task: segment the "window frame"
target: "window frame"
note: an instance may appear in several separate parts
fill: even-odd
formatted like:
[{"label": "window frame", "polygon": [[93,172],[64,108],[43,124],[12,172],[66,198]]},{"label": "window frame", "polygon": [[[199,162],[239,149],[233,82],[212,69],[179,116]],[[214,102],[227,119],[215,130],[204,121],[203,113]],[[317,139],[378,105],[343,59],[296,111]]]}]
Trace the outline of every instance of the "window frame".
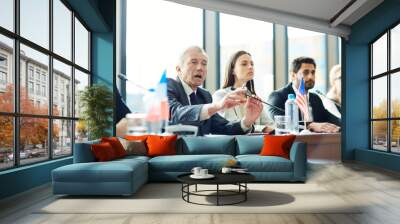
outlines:
[{"label": "window frame", "polygon": [[[75,79],[75,69],[87,74],[89,78],[88,86],[92,85],[91,56],[91,43],[92,31],[79,15],[72,8],[65,0],[59,0],[71,13],[70,23],[72,28],[71,33],[71,58],[67,59],[53,51],[53,31],[54,33],[53,24],[54,19],[53,14],[53,0],[48,0],[49,4],[49,45],[48,49],[20,35],[20,0],[13,0],[13,9],[14,13],[13,17],[14,23],[13,32],[0,26],[0,35],[11,39],[13,43],[12,66],[10,70],[14,80],[14,97],[13,101],[15,109],[11,112],[0,112],[0,117],[11,117],[13,121],[13,165],[8,167],[0,168],[0,172],[17,168],[45,162],[51,160],[64,158],[72,156],[74,151],[75,135],[75,123],[80,118],[74,116],[74,107],[71,108],[72,112],[69,116],[59,116],[53,115],[53,73],[53,58],[71,67],[71,81],[72,86],[70,90],[73,95],[71,100],[73,105],[75,102],[75,89],[73,84]],[[48,67],[47,76],[44,85],[42,77],[44,70],[36,68],[27,63],[26,72],[27,91],[29,91],[28,81],[33,83],[34,96],[43,97],[42,91],[43,85],[45,88],[45,97],[47,97],[48,111],[46,115],[20,113],[20,68],[21,63],[20,50],[21,44],[45,55],[48,57]],[[46,149],[48,154],[44,156],[42,160],[35,162],[27,162],[21,163],[20,152],[20,118],[42,118],[47,119],[48,128],[47,145]],[[55,147],[53,145],[53,123],[58,120],[65,120],[71,122],[71,151],[69,154],[58,156],[53,155]],[[88,70],[75,63],[75,27],[74,22],[76,18],[88,32]],[[34,86],[40,84],[40,94],[35,94],[36,90]],[[39,80],[35,75],[39,71]],[[31,70],[33,73],[31,78]],[[34,101],[35,105],[38,102]]]},{"label": "window frame", "polygon": [[[329,58],[328,39],[328,35],[329,34],[315,31],[310,31],[313,32],[322,34],[321,38],[322,38],[324,54],[321,54],[325,62],[325,66],[319,66],[318,61],[318,59],[312,56],[308,55],[303,55],[313,58],[316,64],[316,68],[317,72],[320,71],[320,78],[325,79],[325,82],[321,82],[322,88],[321,92],[325,92],[326,93],[328,92],[330,88],[329,79],[329,73],[330,71],[328,59]],[[295,57],[291,60],[288,59],[290,59],[291,47],[291,43],[289,35],[290,33],[290,29],[299,29],[309,31],[309,30],[304,29],[291,26],[286,26],[287,28],[286,36],[287,40],[287,65],[286,63],[288,73],[287,76],[288,83],[291,82],[290,74],[291,64],[293,60],[299,56]],[[315,91],[317,83],[318,79],[317,74],[319,73],[315,73],[315,83],[313,88]],[[341,64],[339,60],[339,64]]]},{"label": "window frame", "polygon": [[[226,64],[221,64],[221,54],[222,50],[221,39],[221,27],[225,24],[222,24],[221,20],[221,16],[225,15],[239,17],[243,18],[247,20],[252,20],[254,21],[267,23],[271,24],[272,28],[272,33],[271,31],[272,39],[272,55],[271,53],[272,59],[271,58],[272,64],[271,66],[272,68],[271,75],[272,73],[272,89],[270,93],[268,95],[272,93],[272,92],[276,90],[276,76],[275,72],[276,70],[275,65],[276,67],[275,60],[276,62],[275,51],[275,23],[271,22],[268,22],[257,19],[229,14],[230,13],[217,12],[218,20],[217,18],[218,36],[218,46],[216,46],[217,50],[218,50],[217,59],[217,77],[216,79],[217,81],[216,85],[217,89],[218,89],[222,88],[224,80],[223,81],[225,74],[225,69]],[[257,67],[262,67],[259,65],[255,64],[254,66],[257,74]],[[253,55],[252,56],[253,62],[255,58],[255,56],[252,52],[248,52]],[[265,95],[265,98],[267,98],[267,95]],[[254,78],[252,80],[256,81]],[[229,58],[231,55],[228,58],[229,61]],[[266,74],[261,74],[264,75]]]},{"label": "window frame", "polygon": [[[397,26],[400,25],[400,20],[393,24],[382,33],[380,34],[368,44],[369,50],[369,79],[368,77],[369,85],[369,150],[384,152],[398,155],[400,152],[392,152],[392,146],[391,123],[394,121],[400,121],[400,117],[392,117],[391,88],[391,82],[392,76],[399,72],[400,72],[400,67],[395,68],[391,70],[391,50],[392,52],[391,43],[391,30]],[[382,77],[386,77],[387,93],[386,92],[387,102],[386,108],[387,112],[385,118],[373,118],[373,81]],[[387,50],[386,54],[387,56],[386,71],[375,75],[373,73],[373,44],[377,42],[382,36],[387,35]],[[386,142],[386,151],[381,150],[374,148],[373,123],[377,121],[387,121],[386,128],[387,128],[386,135],[387,135]]]}]

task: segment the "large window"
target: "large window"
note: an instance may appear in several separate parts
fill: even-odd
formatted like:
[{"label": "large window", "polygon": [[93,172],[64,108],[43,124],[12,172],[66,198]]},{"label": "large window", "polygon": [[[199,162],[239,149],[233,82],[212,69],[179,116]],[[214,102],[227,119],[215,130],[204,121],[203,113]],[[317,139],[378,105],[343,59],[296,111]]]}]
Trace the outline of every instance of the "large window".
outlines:
[{"label": "large window", "polygon": [[[288,44],[288,62],[289,74],[290,70],[291,62],[296,58],[302,56],[310,57],[314,59],[316,63],[316,73],[314,90],[319,90],[325,93],[327,92],[327,83],[328,78],[326,45],[327,47],[326,38],[326,34],[295,28],[289,27],[287,28]],[[289,82],[291,80],[289,75]]]},{"label": "large window", "polygon": [[12,0],[1,0],[0,3],[0,26],[11,31],[15,30],[14,29],[14,20],[13,22],[14,12],[13,8],[14,1]]},{"label": "large window", "polygon": [[[16,4],[11,0],[0,0],[0,26],[12,32],[0,31],[0,170],[11,168],[71,155],[75,132],[74,126],[79,117],[79,113],[73,105],[79,102],[79,93],[84,87],[89,85],[90,69],[89,51],[90,45],[90,33],[84,24],[79,20],[71,9],[60,0],[19,0],[18,13],[14,14]],[[85,127],[82,126],[80,139],[86,140]],[[20,21],[15,30],[21,33],[14,32],[14,21]],[[19,14],[21,18],[13,18]],[[71,55],[77,55],[75,59]]]},{"label": "large window", "polygon": [[33,1],[29,0],[20,0],[20,34],[25,38],[45,48],[49,49],[49,13],[43,13],[49,11],[49,0],[37,0]]},{"label": "large window", "polygon": [[225,78],[225,74],[226,64],[231,56],[237,51],[244,50],[251,54],[254,64],[254,77],[256,92],[262,98],[267,99],[269,94],[273,91],[274,86],[273,67],[273,24],[261,21],[221,13],[220,16],[220,86],[222,86]]},{"label": "large window", "polygon": [[127,78],[131,81],[126,83],[127,95],[127,103],[131,110],[135,111],[139,111],[144,109],[140,101],[143,90],[134,84],[139,84],[145,88],[151,88],[155,87],[161,76],[162,73],[166,68],[168,77],[176,77],[175,67],[177,64],[179,56],[184,49],[192,45],[203,46],[203,10],[161,0],[148,0],[146,1],[127,1],[127,47],[126,51],[127,57]]},{"label": "large window", "polygon": [[400,85],[400,63],[399,59],[400,53],[400,25],[397,26],[389,30],[381,36],[370,45],[371,57],[371,77],[370,75],[371,89],[371,148],[378,150],[397,153],[400,153],[400,91],[397,90]]},{"label": "large window", "polygon": [[[72,18],[72,12],[59,0],[53,0],[53,14],[55,15],[53,19],[54,26],[53,35],[53,51],[56,53],[69,60],[71,60],[72,46],[72,40],[71,42],[72,37],[71,32],[72,34],[72,24],[70,18]],[[83,55],[88,55],[87,53]],[[86,43],[88,42],[86,39]],[[77,53],[79,52],[74,52]]]}]

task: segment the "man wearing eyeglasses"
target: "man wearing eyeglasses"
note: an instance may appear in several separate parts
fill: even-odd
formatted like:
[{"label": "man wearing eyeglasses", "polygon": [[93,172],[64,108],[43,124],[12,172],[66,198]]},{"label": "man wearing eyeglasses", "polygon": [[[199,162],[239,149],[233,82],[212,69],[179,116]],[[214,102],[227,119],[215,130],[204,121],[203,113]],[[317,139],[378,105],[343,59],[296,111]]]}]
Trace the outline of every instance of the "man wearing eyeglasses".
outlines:
[{"label": "man wearing eyeglasses", "polygon": [[[316,64],[313,58],[305,57],[300,57],[293,60],[291,70],[291,83],[280,89],[271,93],[269,97],[268,102],[276,107],[284,109],[288,94],[299,94],[300,83],[304,80],[304,85],[306,93],[306,97],[308,106],[308,120],[306,119],[308,123],[307,127],[310,131],[319,132],[332,133],[340,131],[340,120],[325,109],[321,100],[318,95],[309,91],[309,90],[313,88],[315,84],[315,78]],[[273,119],[275,115],[283,115],[285,113],[272,107],[268,107],[267,109],[269,116]],[[301,122],[304,118],[304,112],[299,112],[299,119]]]},{"label": "man wearing eyeglasses", "polygon": [[[221,100],[217,102],[212,102],[212,96],[208,91],[200,87],[203,83],[207,74],[207,68],[208,56],[201,47],[193,46],[185,50],[181,56],[179,63],[176,67],[178,78],[168,80],[168,98],[170,113],[170,125],[178,124],[193,125],[199,127],[198,135],[215,134],[224,134],[231,135],[244,134],[253,130],[253,124],[260,115],[262,108],[262,103],[253,98],[245,98],[246,89],[239,89],[227,95]],[[222,110],[246,103],[246,115],[240,122],[230,122],[220,116],[217,112]]]}]

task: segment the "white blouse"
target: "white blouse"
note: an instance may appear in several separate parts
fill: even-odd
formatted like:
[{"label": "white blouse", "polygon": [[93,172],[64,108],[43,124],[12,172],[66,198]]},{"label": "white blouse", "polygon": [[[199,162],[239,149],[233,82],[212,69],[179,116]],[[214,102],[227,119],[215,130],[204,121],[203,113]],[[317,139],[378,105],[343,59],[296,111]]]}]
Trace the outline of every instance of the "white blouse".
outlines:
[{"label": "white blouse", "polygon": [[330,99],[326,97],[324,97],[320,95],[318,95],[322,101],[325,108],[329,112],[338,118],[341,119],[341,114],[340,112],[333,101],[333,100]]},{"label": "white blouse", "polygon": [[[234,107],[218,112],[220,115],[229,121],[239,121],[244,117],[245,113],[245,106],[244,104]],[[255,131],[260,132],[261,132],[263,128],[267,125],[272,127],[274,123],[273,122],[268,116],[266,110],[265,106],[264,106],[259,118],[256,121],[254,125],[255,129]],[[230,86],[226,88],[217,90],[212,96],[213,97],[213,101],[219,101],[223,99],[227,94],[233,91]]]}]

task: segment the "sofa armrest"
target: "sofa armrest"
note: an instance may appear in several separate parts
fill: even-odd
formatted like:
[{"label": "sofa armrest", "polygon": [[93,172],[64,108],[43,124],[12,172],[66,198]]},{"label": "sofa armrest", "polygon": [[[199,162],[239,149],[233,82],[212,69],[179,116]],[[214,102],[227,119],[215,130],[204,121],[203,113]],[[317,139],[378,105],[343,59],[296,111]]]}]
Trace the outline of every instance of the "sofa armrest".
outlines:
[{"label": "sofa armrest", "polygon": [[93,141],[84,142],[80,143],[76,143],[74,144],[73,163],[78,163],[95,162],[96,160],[91,150],[91,145],[100,143],[100,140],[95,140]]},{"label": "sofa armrest", "polygon": [[292,146],[290,152],[290,159],[293,163],[294,168],[293,173],[293,177],[295,181],[305,181],[306,179],[307,165],[307,154],[306,150],[307,148],[307,144],[303,142],[299,142],[297,141],[292,144]]}]

